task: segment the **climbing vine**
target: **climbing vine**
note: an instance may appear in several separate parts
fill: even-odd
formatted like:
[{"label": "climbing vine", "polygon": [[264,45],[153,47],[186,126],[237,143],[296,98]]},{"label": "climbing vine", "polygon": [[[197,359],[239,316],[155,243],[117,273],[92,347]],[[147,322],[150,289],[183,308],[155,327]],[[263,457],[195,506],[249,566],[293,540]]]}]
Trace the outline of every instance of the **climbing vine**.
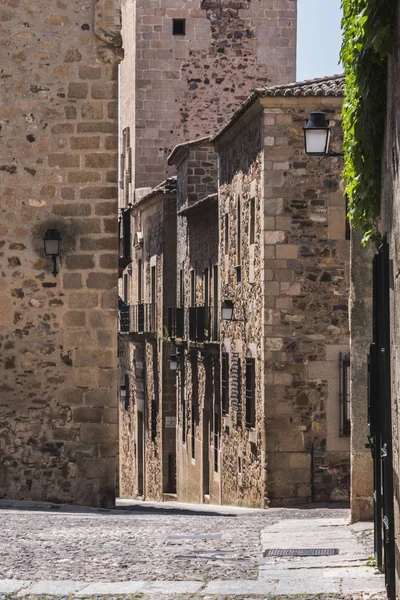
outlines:
[{"label": "climbing vine", "polygon": [[343,17],[342,22],[343,37],[341,55],[346,77],[345,95],[342,114],[342,121],[344,136],[345,165],[343,174],[346,184],[346,192],[349,199],[349,217],[354,227],[360,227],[364,233],[363,244],[378,239],[377,222],[380,212],[381,180],[381,160],[385,122],[386,106],[387,58],[391,48],[396,0],[342,0]]}]

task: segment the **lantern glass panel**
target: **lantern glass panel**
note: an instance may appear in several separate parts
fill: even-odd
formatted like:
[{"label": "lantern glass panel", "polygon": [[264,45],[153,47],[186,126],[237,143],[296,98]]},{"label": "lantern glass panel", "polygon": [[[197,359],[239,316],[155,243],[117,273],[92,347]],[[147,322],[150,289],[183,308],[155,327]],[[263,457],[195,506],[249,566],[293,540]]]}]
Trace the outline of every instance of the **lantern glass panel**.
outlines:
[{"label": "lantern glass panel", "polygon": [[44,240],[45,252],[46,255],[51,256],[55,256],[59,255],[59,252],[60,240],[46,239],[48,240]]},{"label": "lantern glass panel", "polygon": [[324,155],[328,152],[330,137],[330,129],[316,129],[310,128],[310,129],[304,129],[305,137],[306,153],[309,154]]}]

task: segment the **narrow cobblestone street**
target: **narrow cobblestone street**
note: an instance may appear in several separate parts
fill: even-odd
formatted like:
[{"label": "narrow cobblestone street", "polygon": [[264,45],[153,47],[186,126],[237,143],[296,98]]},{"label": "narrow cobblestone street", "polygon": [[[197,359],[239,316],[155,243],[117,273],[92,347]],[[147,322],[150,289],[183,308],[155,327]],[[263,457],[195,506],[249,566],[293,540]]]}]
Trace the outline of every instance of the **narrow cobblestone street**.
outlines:
[{"label": "narrow cobblestone street", "polygon": [[[36,598],[79,597],[142,598],[149,600],[195,600],[290,597],[334,599],[385,599],[383,576],[369,565],[372,554],[372,523],[348,526],[348,510],[344,508],[270,509],[266,511],[169,503],[123,503],[115,510],[90,510],[34,503],[20,503],[0,501],[0,598],[7,599],[13,597]],[[301,548],[336,549],[333,556],[282,557],[264,556],[269,551]]]}]

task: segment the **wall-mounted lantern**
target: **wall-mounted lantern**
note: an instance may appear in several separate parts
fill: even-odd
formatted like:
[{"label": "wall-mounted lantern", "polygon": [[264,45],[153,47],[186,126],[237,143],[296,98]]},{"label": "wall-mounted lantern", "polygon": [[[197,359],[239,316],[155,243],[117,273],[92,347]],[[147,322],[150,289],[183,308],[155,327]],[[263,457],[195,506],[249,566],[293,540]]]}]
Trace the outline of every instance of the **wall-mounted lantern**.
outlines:
[{"label": "wall-mounted lantern", "polygon": [[222,320],[227,321],[244,322],[244,319],[241,319],[233,318],[234,310],[234,303],[230,300],[226,299],[222,301],[221,306],[221,314]]},{"label": "wall-mounted lantern", "polygon": [[121,398],[125,398],[127,395],[127,386],[125,385],[120,385],[120,396]]},{"label": "wall-mounted lantern", "polygon": [[170,371],[176,371],[178,370],[179,362],[179,355],[175,354],[174,355],[170,355],[169,360],[169,367]]},{"label": "wall-mounted lantern", "polygon": [[43,238],[44,244],[45,256],[51,256],[53,260],[53,275],[56,276],[58,272],[57,269],[57,264],[56,262],[57,256],[60,256],[60,252],[61,238],[60,233],[55,229],[48,229]]},{"label": "wall-mounted lantern", "polygon": [[305,150],[306,154],[313,156],[330,156],[332,157],[343,156],[343,153],[329,152],[329,148],[331,133],[327,117],[325,112],[311,112],[308,120],[306,124],[303,128],[304,134]]}]

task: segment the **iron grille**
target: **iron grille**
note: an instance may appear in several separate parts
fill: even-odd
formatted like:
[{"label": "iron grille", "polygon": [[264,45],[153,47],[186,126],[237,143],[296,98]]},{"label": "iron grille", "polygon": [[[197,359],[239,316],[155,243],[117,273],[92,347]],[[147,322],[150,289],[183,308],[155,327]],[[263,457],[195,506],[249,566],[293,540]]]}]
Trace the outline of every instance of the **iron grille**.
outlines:
[{"label": "iron grille", "polygon": [[320,549],[322,548],[303,548],[301,549],[269,549],[264,551],[264,557],[281,557],[290,556],[294,557],[317,556],[331,556],[340,554],[337,548]]}]

